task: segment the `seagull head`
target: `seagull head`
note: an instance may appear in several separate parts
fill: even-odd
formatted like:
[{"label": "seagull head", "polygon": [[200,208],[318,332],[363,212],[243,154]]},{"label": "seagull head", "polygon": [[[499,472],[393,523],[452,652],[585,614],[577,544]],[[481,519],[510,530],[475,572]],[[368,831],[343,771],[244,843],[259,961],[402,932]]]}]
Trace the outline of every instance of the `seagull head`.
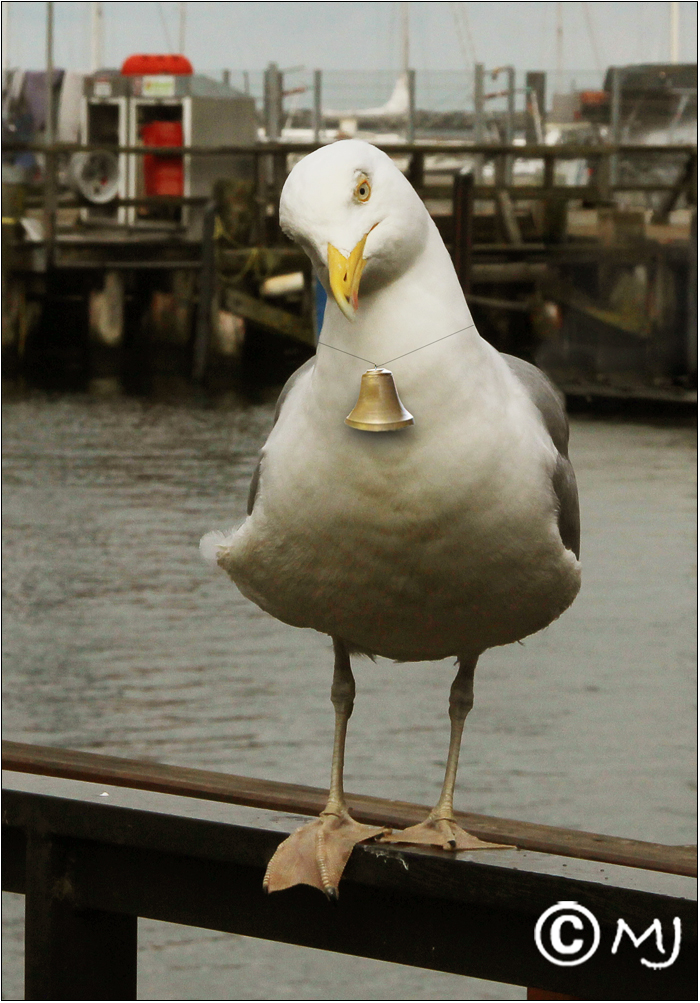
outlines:
[{"label": "seagull head", "polygon": [[364,292],[371,292],[393,282],[408,270],[427,243],[430,218],[415,190],[386,154],[370,144],[356,140],[344,140],[318,149],[299,162],[290,173],[282,191],[280,205],[280,223],[284,232],[307,252],[323,285],[349,321],[354,320],[360,301],[360,281]]}]

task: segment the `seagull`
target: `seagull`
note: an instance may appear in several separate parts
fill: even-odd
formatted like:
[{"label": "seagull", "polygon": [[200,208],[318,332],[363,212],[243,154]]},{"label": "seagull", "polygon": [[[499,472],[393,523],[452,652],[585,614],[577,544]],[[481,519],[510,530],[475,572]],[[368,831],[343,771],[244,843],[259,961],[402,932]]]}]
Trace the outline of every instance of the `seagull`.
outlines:
[{"label": "seagull", "polygon": [[[390,157],[368,143],[349,139],[320,148],[297,163],[287,178],[280,200],[281,229],[305,250],[329,296],[316,355],[293,374],[280,393],[273,426],[252,479],[246,520],[234,531],[207,533],[200,545],[203,555],[223,568],[243,594],[280,621],[330,635],[335,652],[331,698],[336,716],[329,799],[320,817],[301,827],[279,846],[268,866],[263,887],[270,892],[306,882],[336,899],[342,871],[356,842],[377,839],[456,850],[492,847],[457,826],[452,803],[464,722],[473,702],[473,678],[479,656],[489,648],[515,642],[546,627],[570,606],[580,589],[578,497],[574,472],[568,457],[568,424],[560,394],[541,371],[523,360],[500,353],[478,335],[447,249],[422,201]],[[450,739],[444,781],[439,800],[424,822],[399,832],[361,824],[350,817],[343,789],[344,741],[356,691],[349,655],[382,656],[399,662],[456,659],[457,671],[449,696]],[[377,433],[347,426],[345,418],[356,403],[362,373],[389,362],[402,399],[415,423],[398,430]]]}]

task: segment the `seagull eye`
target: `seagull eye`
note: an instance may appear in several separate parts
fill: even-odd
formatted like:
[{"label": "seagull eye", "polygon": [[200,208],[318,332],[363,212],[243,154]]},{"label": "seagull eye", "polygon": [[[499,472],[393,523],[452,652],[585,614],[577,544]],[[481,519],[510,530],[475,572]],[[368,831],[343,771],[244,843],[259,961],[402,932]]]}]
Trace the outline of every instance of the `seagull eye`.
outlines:
[{"label": "seagull eye", "polygon": [[363,203],[369,200],[371,193],[371,187],[369,182],[366,178],[362,178],[355,187],[354,196],[356,200]]}]

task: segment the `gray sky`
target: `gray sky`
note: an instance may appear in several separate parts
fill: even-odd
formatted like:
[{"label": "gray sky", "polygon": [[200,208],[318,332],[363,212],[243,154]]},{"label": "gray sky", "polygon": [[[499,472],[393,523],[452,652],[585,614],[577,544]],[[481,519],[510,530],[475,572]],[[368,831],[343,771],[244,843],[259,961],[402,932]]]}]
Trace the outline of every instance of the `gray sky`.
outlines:
[{"label": "gray sky", "polygon": [[[303,65],[308,68],[365,70],[398,69],[401,61],[400,3],[390,2],[191,2],[187,4],[187,53],[198,71],[261,69],[272,60],[284,67]],[[465,69],[470,47],[467,36],[460,46],[455,17],[466,10],[476,57],[489,68],[510,63],[520,70],[556,68],[555,34],[558,3],[533,2],[409,2],[411,33],[411,64],[418,70]],[[595,71],[599,65],[668,61],[670,53],[670,2],[565,2],[561,5],[563,28],[563,64],[570,69]],[[104,2],[105,64],[117,67],[130,53],[177,50],[179,4],[174,2]],[[40,68],[45,60],[45,2],[13,2],[4,4],[8,63],[26,68]],[[89,69],[90,3],[55,2],[56,39],[56,65],[79,70]],[[678,4],[680,19],[680,59],[684,62],[697,62],[697,4],[688,2]]]}]

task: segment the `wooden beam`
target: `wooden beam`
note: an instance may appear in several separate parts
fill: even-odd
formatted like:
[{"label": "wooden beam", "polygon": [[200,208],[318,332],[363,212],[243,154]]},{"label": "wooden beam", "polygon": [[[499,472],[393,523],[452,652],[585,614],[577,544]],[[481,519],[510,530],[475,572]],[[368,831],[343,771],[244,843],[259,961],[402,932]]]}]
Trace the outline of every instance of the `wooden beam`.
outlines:
[{"label": "wooden beam", "polygon": [[532,283],[545,279],[549,273],[548,264],[541,262],[512,261],[514,262],[480,262],[472,265],[472,283]]},{"label": "wooden beam", "polygon": [[48,834],[28,833],[26,854],[25,965],[25,998],[29,1000],[92,1000],[137,999],[137,916],[95,909],[75,909],[71,855],[64,841],[52,839]]},{"label": "wooden beam", "polygon": [[[565,144],[554,147],[542,144],[515,146],[509,144],[422,142],[414,144],[396,143],[377,144],[384,152],[403,157],[414,153],[450,155],[463,154],[482,154],[489,158],[504,154],[511,154],[522,159],[535,159],[552,158],[558,160],[585,159],[589,157],[606,158],[614,154],[634,155],[644,157],[656,155],[691,154],[697,151],[697,144],[651,144],[642,146],[628,143],[610,144],[603,147],[591,144]],[[199,156],[241,156],[300,153],[305,154],[317,149],[322,144],[286,142],[239,145],[205,146],[198,145],[175,147],[125,146],[96,142],[86,143],[54,143],[50,151],[58,154],[102,150],[118,153],[170,156],[194,155]],[[4,152],[46,152],[45,144],[7,141],[3,146]]]},{"label": "wooden beam", "polygon": [[515,211],[512,199],[508,191],[502,189],[496,194],[496,199],[499,217],[503,227],[508,243],[515,245],[519,245],[523,243],[522,235]]},{"label": "wooden beam", "polygon": [[[27,998],[88,999],[134,998],[132,990],[110,972],[121,955],[130,981],[134,954],[133,926],[111,922],[116,958],[105,956],[111,917],[149,918],[522,985],[594,1000],[603,991],[609,999],[696,999],[696,887],[693,879],[509,849],[455,854],[432,848],[370,844],[354,848],[341,882],[339,902],[332,904],[316,890],[299,886],[267,897],[262,890],[262,876],[275,848],[300,822],[298,815],[108,785],[17,773],[3,774],[4,889],[34,895],[41,905],[35,935],[29,941],[29,965],[46,968],[46,950],[55,960],[43,984],[46,993]],[[559,967],[536,947],[536,931],[545,912],[561,911],[561,903],[574,904],[596,920],[601,948],[580,967]],[[657,923],[663,930],[665,947],[655,949],[647,935],[642,954],[629,943],[616,955],[610,951],[622,918],[637,937]],[[67,986],[60,959],[62,937],[70,940],[66,949],[80,968],[96,949],[90,987]],[[640,957],[665,959],[680,923],[683,932],[675,962],[655,971],[640,964]],[[90,929],[90,914],[104,917],[103,931]]]},{"label": "wooden beam", "polygon": [[[2,764],[4,769],[170,793],[268,809],[315,815],[324,809],[327,797],[327,790],[195,769],[7,741],[2,742]],[[670,846],[458,811],[456,817],[462,826],[485,840],[513,844],[521,848],[690,876],[697,876],[697,849],[689,846]],[[353,815],[361,822],[402,828],[423,820],[429,809],[419,805],[350,793],[348,799]]]},{"label": "wooden beam", "polygon": [[233,313],[266,327],[279,334],[315,347],[315,338],[309,321],[265,302],[239,290],[228,288],[226,296],[227,308]]}]

